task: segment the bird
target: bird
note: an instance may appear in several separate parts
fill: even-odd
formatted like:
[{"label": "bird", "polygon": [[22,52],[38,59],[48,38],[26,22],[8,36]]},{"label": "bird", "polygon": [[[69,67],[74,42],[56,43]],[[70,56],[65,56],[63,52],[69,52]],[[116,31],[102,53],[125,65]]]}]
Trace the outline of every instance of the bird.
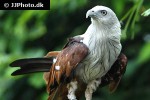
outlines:
[{"label": "bird", "polygon": [[44,72],[43,77],[46,83],[47,87],[47,91],[49,94],[48,100],[75,100],[79,99],[82,93],[85,93],[86,100],[92,100],[92,94],[96,91],[98,87],[102,87],[108,85],[111,92],[115,91],[122,77],[125,72],[127,64],[127,57],[121,52],[122,46],[120,41],[121,37],[121,26],[119,21],[115,13],[109,8],[105,6],[98,5],[88,10],[86,14],[86,18],[91,17],[91,23],[87,29],[82,35],[78,35],[70,38],[61,51],[52,51],[48,53],[45,57],[37,58],[32,58],[20,59],[15,61],[10,64],[11,67],[19,67],[21,68],[12,73],[13,76],[18,75],[26,74],[36,72]]}]

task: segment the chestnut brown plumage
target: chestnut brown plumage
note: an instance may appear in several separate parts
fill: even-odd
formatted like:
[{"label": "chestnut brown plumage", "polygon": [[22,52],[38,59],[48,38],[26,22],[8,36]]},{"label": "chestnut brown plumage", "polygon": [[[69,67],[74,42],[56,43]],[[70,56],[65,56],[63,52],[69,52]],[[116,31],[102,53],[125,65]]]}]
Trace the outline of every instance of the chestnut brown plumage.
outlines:
[{"label": "chestnut brown plumage", "polygon": [[86,86],[85,92],[85,96],[86,100],[92,100],[92,95],[96,90],[99,86],[104,86],[108,84],[109,85],[109,89],[112,93],[116,89],[125,70],[127,61],[126,57],[122,54],[120,54],[122,48],[120,40],[121,38],[121,26],[119,21],[116,15],[110,8],[103,6],[96,6],[86,12],[86,18],[91,17],[91,23],[87,29],[84,34],[73,37],[69,41],[60,52],[49,52],[45,58],[35,59],[36,58],[16,61],[10,65],[21,66],[19,70],[12,74],[17,75],[23,73],[28,73],[36,71],[40,71],[39,65],[41,65],[41,71],[45,71],[44,78],[46,82],[47,86],[47,91],[50,93],[49,100],[58,99],[65,100],[66,96],[70,100],[76,100],[78,95],[78,91],[81,87],[81,92],[84,87],[80,84],[84,83]]},{"label": "chestnut brown plumage", "polygon": [[[118,86],[122,77],[124,74],[126,70],[127,62],[127,58],[122,52],[118,57],[118,58],[111,68],[106,75],[102,77],[101,83],[100,87],[103,87],[108,85],[109,86],[109,90],[110,92],[114,92]],[[49,99],[47,100],[67,100],[67,96],[68,92],[67,87],[67,83],[69,83],[69,81],[63,80],[62,79],[60,85],[57,84],[54,88],[53,86],[51,93],[50,91]],[[76,92],[77,100],[83,95],[86,88],[86,84],[79,80],[79,78],[77,77],[73,78],[73,76],[71,80],[75,80],[74,79],[78,81],[80,81],[78,85],[78,88]],[[49,84],[47,88],[48,88],[49,90],[50,86]],[[46,55],[49,57],[51,57],[51,55]],[[49,73],[46,74],[49,76]],[[48,81],[48,80],[49,79],[45,80]]]},{"label": "chestnut brown plumage", "polygon": [[[79,62],[81,62],[83,58],[87,55],[88,51],[87,47],[77,39],[71,38],[65,46],[63,50],[60,52],[61,51],[56,51],[50,52],[43,58],[33,58],[23,59],[17,60],[11,63],[10,66],[15,67],[15,66],[19,66],[21,69],[18,70],[13,73],[12,75],[20,75],[35,72],[45,72],[43,78],[44,76],[44,79],[47,84],[47,90],[49,94],[49,100],[67,100],[67,96],[68,92],[67,85],[71,80],[75,80],[80,81],[78,85],[78,88],[76,92],[77,99],[79,99],[83,94],[85,90],[86,86],[83,82],[79,80],[79,78],[74,76],[74,72],[75,68]],[[127,59],[125,55],[121,53],[118,58],[109,71],[105,76],[103,76],[101,82],[102,80],[100,87],[103,87],[107,85],[109,86],[109,90],[112,92],[116,89],[119,83],[122,76],[125,72],[127,63]],[[54,69],[56,68],[53,66],[56,65],[62,66],[59,71]],[[53,65],[52,66],[54,57],[56,59],[61,59],[61,61],[57,60],[55,64]],[[70,64],[68,64],[68,61],[70,61]],[[38,69],[38,70],[35,69],[39,68]]]},{"label": "chestnut brown plumage", "polygon": [[[50,70],[50,78],[48,86],[49,84],[49,86],[53,84],[54,84],[55,79],[58,82],[56,83],[60,83],[60,80],[62,77],[63,76],[67,78],[69,77],[71,73],[75,68],[78,64],[79,63],[85,58],[88,53],[88,48],[82,43],[77,42],[73,42],[71,41],[72,43],[67,46],[57,55],[56,60],[57,60],[56,63],[53,64],[51,69]],[[57,69],[54,67],[59,66],[60,68],[59,70],[55,70]]]}]

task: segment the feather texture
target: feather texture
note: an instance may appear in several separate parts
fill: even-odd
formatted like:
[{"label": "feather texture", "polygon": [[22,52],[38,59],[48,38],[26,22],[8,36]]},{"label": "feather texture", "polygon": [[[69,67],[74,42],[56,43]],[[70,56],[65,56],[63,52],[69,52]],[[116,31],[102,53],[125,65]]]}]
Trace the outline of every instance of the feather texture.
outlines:
[{"label": "feather texture", "polygon": [[[111,93],[115,91],[118,86],[120,81],[126,70],[127,62],[127,57],[123,54],[121,53],[118,57],[118,58],[111,68],[106,75],[102,77],[100,87],[103,87],[108,85],[109,86],[109,90]],[[68,92],[67,87],[66,89],[68,81],[63,81],[65,80],[61,81],[60,85],[56,84],[53,87],[50,93],[49,98],[48,100],[67,100],[67,96]],[[83,82],[79,80],[80,79],[76,77],[76,80],[79,81],[80,81],[78,85],[78,90],[77,88],[76,94],[77,100],[80,99],[81,96],[83,95],[86,88],[86,84]],[[47,77],[47,81],[49,80],[49,76],[50,74],[48,71],[47,75],[48,79]],[[72,80],[74,79],[69,79]],[[49,86],[48,87],[49,89]]]},{"label": "feather texture", "polygon": [[[88,53],[88,48],[84,44],[80,42],[75,40],[76,39],[70,39],[69,43],[67,43],[67,44],[61,52],[57,55],[56,59],[56,63],[53,64],[51,70],[50,69],[50,74],[48,86],[48,90],[49,92],[51,91],[50,86],[54,84],[55,82],[56,80],[58,84],[59,84],[62,79],[66,79],[66,78],[70,77],[71,74],[75,69],[78,64],[79,63],[85,58]],[[58,68],[59,66],[59,70]]]},{"label": "feather texture", "polygon": [[[81,89],[82,88],[80,92],[85,90],[85,94],[86,100],[92,100],[92,93],[97,89],[99,85],[102,86],[109,85],[109,89],[112,93],[116,89],[125,70],[127,61],[126,57],[122,54],[119,56],[121,49],[120,37],[121,33],[120,24],[114,12],[110,8],[102,6],[95,6],[87,12],[86,16],[91,18],[92,23],[88,28],[86,32],[82,35],[77,36],[73,38],[70,38],[68,43],[64,47],[61,52],[51,52],[46,55],[47,58],[43,58],[35,59],[37,58],[19,60],[12,63],[11,66],[20,66],[20,69],[13,73],[12,75],[18,75],[32,72],[45,71],[44,75],[44,79],[47,85],[47,90],[49,93],[49,100],[66,100],[67,96],[69,100],[75,99],[77,98],[75,94],[79,89],[81,85]],[[87,85],[86,90],[82,87],[82,83]],[[107,13],[101,13],[105,11]],[[66,94],[68,91],[68,95]],[[81,94],[83,93],[78,93]]]},{"label": "feather texture", "polygon": [[37,72],[48,72],[49,71],[51,66],[52,66],[53,60],[54,57],[49,57],[51,58],[35,58],[21,59],[15,61],[10,64],[11,67],[19,67],[21,68],[17,70],[11,74],[12,76],[25,74]]},{"label": "feather texture", "polygon": [[19,59],[15,61],[10,64],[11,67],[19,67],[21,68],[17,70],[11,74],[12,76],[25,74],[39,72],[49,72],[50,69],[53,63],[53,59],[57,56],[60,51],[52,51],[54,52],[50,52],[44,57],[46,58],[33,58]]}]

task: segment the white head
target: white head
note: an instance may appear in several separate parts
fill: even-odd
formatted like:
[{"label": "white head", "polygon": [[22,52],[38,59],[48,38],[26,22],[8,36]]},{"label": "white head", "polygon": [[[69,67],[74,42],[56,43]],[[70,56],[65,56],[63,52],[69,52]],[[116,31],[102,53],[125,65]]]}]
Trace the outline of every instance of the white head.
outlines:
[{"label": "white head", "polygon": [[97,23],[95,24],[104,25],[110,28],[113,26],[120,28],[120,23],[117,17],[116,18],[116,14],[109,8],[104,6],[96,6],[92,8],[93,9],[88,10],[86,14],[86,18],[91,17],[92,24]]}]

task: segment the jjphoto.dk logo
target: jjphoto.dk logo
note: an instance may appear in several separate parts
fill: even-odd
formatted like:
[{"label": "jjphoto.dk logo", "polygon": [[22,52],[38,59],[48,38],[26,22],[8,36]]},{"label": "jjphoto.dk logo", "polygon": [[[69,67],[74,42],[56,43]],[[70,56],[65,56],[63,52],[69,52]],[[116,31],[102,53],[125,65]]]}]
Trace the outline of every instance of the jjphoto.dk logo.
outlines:
[{"label": "jjphoto.dk logo", "polygon": [[37,10],[35,9],[40,10],[40,9],[43,10],[50,10],[50,0],[33,0],[25,1],[17,0],[13,0],[13,2],[9,1],[10,0],[6,0],[4,1],[0,1],[0,9],[3,10]]},{"label": "jjphoto.dk logo", "polygon": [[4,3],[4,7],[7,8],[9,7],[9,3]]},{"label": "jjphoto.dk logo", "polygon": [[21,2],[19,3],[11,3],[11,7],[44,7],[44,4],[41,2],[36,3],[38,4],[33,4],[29,3],[25,4]]}]

